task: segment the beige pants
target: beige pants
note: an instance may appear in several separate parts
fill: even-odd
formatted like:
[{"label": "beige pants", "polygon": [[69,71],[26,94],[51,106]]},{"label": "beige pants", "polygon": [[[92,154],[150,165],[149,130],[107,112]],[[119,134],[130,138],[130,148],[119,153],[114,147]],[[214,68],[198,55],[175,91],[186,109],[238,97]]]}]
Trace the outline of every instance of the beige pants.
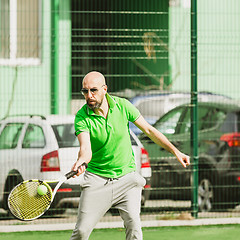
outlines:
[{"label": "beige pants", "polygon": [[142,189],[146,182],[144,178],[139,173],[135,172],[130,173],[118,179],[110,179],[102,177],[86,171],[84,174],[84,178],[82,186],[83,189],[81,194],[78,212],[78,216],[76,225],[71,237],[71,240],[87,240],[96,224],[111,207],[116,207],[119,211],[120,215],[124,222],[124,226],[126,230],[126,239],[129,240],[135,239],[140,240],[142,239],[142,234],[140,218],[141,196]]}]

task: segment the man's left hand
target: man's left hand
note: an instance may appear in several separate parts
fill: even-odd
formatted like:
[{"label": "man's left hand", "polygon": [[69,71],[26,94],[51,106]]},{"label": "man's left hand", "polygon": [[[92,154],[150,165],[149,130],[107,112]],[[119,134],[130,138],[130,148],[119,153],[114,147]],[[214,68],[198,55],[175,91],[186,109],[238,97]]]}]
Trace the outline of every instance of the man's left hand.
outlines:
[{"label": "man's left hand", "polygon": [[180,152],[180,154],[179,152],[176,156],[178,160],[182,165],[184,168],[188,167],[190,164],[190,157],[187,155]]}]

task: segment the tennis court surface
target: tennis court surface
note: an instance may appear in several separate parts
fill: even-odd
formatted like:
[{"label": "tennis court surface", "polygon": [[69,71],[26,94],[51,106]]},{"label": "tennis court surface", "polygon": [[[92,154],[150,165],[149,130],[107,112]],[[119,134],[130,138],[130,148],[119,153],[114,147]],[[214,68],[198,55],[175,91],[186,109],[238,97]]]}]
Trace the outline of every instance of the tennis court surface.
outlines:
[{"label": "tennis court surface", "polygon": [[[238,239],[240,230],[240,225],[237,224],[233,225],[223,225],[201,226],[188,226],[170,227],[148,228],[143,228],[143,238],[149,240],[162,239],[160,240],[171,239],[186,240],[191,239],[198,240],[202,239],[221,240],[226,240],[224,239],[233,240]],[[70,230],[66,231],[40,231],[28,232],[4,233],[0,233],[0,239],[13,240],[13,239],[24,240],[36,239],[40,240],[51,239],[65,240],[70,238],[71,232]],[[125,234],[123,229],[97,229],[93,231],[90,239],[99,240],[113,240],[111,239],[119,240],[125,238]]]}]

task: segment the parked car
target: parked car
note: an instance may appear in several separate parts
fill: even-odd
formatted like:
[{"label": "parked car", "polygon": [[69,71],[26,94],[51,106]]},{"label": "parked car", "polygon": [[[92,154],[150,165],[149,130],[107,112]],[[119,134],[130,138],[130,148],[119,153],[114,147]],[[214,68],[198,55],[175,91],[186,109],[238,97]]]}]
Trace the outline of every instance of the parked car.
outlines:
[{"label": "parked car", "polygon": [[[188,92],[178,92],[151,91],[139,93],[135,96],[128,99],[139,109],[139,110],[148,123],[152,125],[164,114],[175,107],[186,103],[190,103],[191,99],[191,94]],[[232,100],[227,96],[205,92],[199,92],[198,97],[199,101],[219,101],[223,102]],[[141,130],[136,127],[133,123],[130,123],[130,129],[137,135],[141,134]]]},{"label": "parked car", "polygon": [[[238,104],[233,103],[205,102],[198,102],[198,136],[199,170],[198,203],[200,211],[210,211],[214,209],[222,209],[233,208],[239,203],[240,195],[240,108]],[[175,157],[162,148],[155,144],[142,133],[139,138],[149,153],[153,173],[152,180],[152,189],[150,198],[181,200],[191,199],[192,181],[192,171],[193,161],[190,168],[185,169],[176,161]],[[179,149],[184,153],[191,154],[191,137],[190,106],[186,104],[177,107],[171,110],[161,117],[153,126],[161,132]]]},{"label": "parked car", "polygon": [[[7,197],[12,188],[20,182],[27,179],[32,179],[53,180],[58,178],[70,170],[77,157],[79,149],[79,143],[74,133],[74,116],[62,116],[56,115],[44,116],[31,115],[27,116],[19,116],[6,118],[0,121],[0,162],[1,166],[0,179],[0,199],[1,207],[7,210]],[[58,191],[51,207],[52,210],[56,209],[63,213],[66,207],[70,208],[78,206],[80,191],[79,182],[79,178],[73,178],[64,183]],[[142,205],[148,198],[150,192],[146,189],[150,187],[151,169],[147,152],[137,138],[131,131],[132,148],[136,157],[136,166],[141,175],[146,178],[147,182],[142,197]],[[51,187],[55,187],[54,183],[50,183]]]}]

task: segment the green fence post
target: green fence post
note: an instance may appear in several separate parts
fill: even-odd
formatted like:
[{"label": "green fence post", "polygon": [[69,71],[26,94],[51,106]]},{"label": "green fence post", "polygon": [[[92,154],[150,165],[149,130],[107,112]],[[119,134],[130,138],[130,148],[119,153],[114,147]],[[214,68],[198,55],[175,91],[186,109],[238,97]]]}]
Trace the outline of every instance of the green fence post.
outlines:
[{"label": "green fence post", "polygon": [[192,205],[193,215],[196,219],[198,216],[198,105],[197,72],[197,0],[191,0],[191,107],[191,148],[192,152],[191,155],[193,158],[193,171],[192,176],[193,184]]},{"label": "green fence post", "polygon": [[59,101],[58,97],[59,93],[58,88],[58,74],[59,68],[58,70],[59,64],[59,57],[58,59],[59,53],[58,55],[59,48],[58,50],[59,44],[59,31],[58,27],[59,21],[59,0],[52,0],[51,3],[51,114],[58,114],[59,109],[58,108]]}]

